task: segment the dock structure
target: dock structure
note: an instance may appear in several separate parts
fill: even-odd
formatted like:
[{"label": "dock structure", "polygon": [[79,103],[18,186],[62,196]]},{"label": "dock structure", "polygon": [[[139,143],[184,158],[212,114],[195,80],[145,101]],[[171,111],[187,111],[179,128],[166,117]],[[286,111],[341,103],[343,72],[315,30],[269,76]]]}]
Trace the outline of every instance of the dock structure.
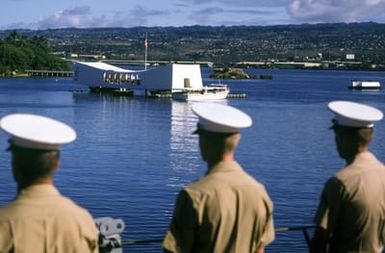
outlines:
[{"label": "dock structure", "polygon": [[[247,97],[246,93],[229,93],[226,98],[231,99],[240,99],[247,98]],[[172,97],[172,94],[170,93],[159,93],[157,94],[150,95],[147,97],[154,98],[167,98],[167,99]]]},{"label": "dock structure", "polygon": [[27,76],[36,77],[72,77],[73,75],[73,71],[68,71],[50,70],[26,70],[25,72],[29,75]]},{"label": "dock structure", "polygon": [[245,98],[247,97],[246,93],[229,93],[227,96],[227,98],[235,99],[238,98]]}]

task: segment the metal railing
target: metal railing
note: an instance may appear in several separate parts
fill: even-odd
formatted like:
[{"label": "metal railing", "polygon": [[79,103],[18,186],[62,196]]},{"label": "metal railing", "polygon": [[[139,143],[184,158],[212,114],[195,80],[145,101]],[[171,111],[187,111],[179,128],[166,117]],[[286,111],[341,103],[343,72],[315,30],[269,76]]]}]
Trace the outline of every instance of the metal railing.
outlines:
[{"label": "metal railing", "polygon": [[[99,229],[101,236],[99,242],[100,252],[119,252],[113,250],[116,249],[140,244],[161,243],[165,237],[158,237],[149,239],[137,240],[129,240],[131,239],[121,240],[119,233],[124,230],[124,224],[122,220],[115,220],[111,218],[106,217],[101,219],[96,223]],[[310,247],[310,242],[311,240],[308,231],[310,229],[315,229],[317,226],[309,224],[309,225],[296,226],[282,227],[275,228],[275,233],[285,233],[291,231],[302,231],[305,241],[308,247]],[[114,225],[119,223],[119,229],[114,228]]]},{"label": "metal railing", "polygon": [[[303,232],[304,238],[308,246],[310,245],[310,239],[311,241],[308,231],[308,229],[314,229],[317,227],[314,225],[305,225],[301,226],[283,227],[281,227],[275,228],[275,232],[278,233],[282,233],[290,231],[299,231],[299,230]],[[164,238],[165,237],[161,237],[157,238],[141,240],[122,240],[120,245],[125,246],[139,244],[153,243],[158,242],[162,242]]]}]

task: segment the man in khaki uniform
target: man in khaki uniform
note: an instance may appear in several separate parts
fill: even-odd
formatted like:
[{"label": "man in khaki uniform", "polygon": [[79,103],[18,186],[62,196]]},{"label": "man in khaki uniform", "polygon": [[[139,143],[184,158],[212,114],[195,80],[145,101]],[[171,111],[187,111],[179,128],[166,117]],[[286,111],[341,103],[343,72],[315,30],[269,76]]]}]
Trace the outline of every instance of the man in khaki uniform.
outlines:
[{"label": "man in khaki uniform", "polygon": [[18,193],[16,199],[0,209],[0,252],[51,252],[60,253],[71,252],[75,253],[98,252],[98,232],[91,216],[86,210],[78,206],[68,198],[61,196],[58,190],[53,186],[53,176],[59,165],[60,145],[71,142],[77,137],[73,129],[61,122],[45,117],[28,114],[12,114],[1,119],[0,126],[4,131],[11,135],[9,149],[12,154],[12,162],[13,174],[18,186]]},{"label": "man in khaki uniform", "polygon": [[199,116],[198,128],[196,132],[199,136],[199,142],[201,154],[208,167],[206,175],[197,181],[190,184],[181,191],[177,199],[173,217],[170,227],[163,242],[163,247],[166,252],[212,252],[216,253],[231,252],[263,252],[266,245],[274,240],[274,232],[272,216],[273,205],[263,185],[259,183],[244,171],[240,165],[234,160],[234,152],[240,139],[239,129],[251,126],[252,122],[249,116],[235,108],[219,104],[199,103],[193,106],[193,112]]},{"label": "man in khaki uniform", "polygon": [[368,150],[368,145],[372,138],[373,122],[381,120],[383,116],[382,112],[372,107],[356,103],[344,101],[329,102],[329,108],[335,115],[332,128],[335,133],[335,139],[339,155],[346,161],[346,166],[339,171],[326,182],[315,218],[317,228],[312,243],[312,252],[366,252],[371,253],[382,252],[385,241],[385,166]]}]

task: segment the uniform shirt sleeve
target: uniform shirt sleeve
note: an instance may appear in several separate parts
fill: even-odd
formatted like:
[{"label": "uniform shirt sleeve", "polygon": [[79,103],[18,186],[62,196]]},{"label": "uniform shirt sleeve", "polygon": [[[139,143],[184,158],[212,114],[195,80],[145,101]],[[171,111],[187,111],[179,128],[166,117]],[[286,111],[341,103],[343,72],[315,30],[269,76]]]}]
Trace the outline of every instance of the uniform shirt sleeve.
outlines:
[{"label": "uniform shirt sleeve", "polygon": [[5,221],[0,221],[0,252],[13,252],[13,248],[14,246],[12,236],[12,230],[9,222]]},{"label": "uniform shirt sleeve", "polygon": [[316,213],[315,220],[316,225],[326,230],[330,233],[334,230],[341,214],[342,201],[345,193],[345,189],[342,183],[338,179],[333,177],[327,181],[325,185],[323,190],[318,208]]},{"label": "uniform shirt sleeve", "polygon": [[268,196],[266,202],[265,200],[266,216],[266,221],[263,233],[261,237],[260,241],[257,246],[257,248],[264,247],[270,243],[275,239],[275,234],[273,218],[273,204],[269,198]]},{"label": "uniform shirt sleeve", "polygon": [[163,242],[163,249],[167,252],[191,252],[194,242],[194,235],[196,224],[196,213],[194,207],[193,201],[189,195],[184,189],[179,194],[176,203],[172,220],[168,231]]},{"label": "uniform shirt sleeve", "polygon": [[85,216],[86,217],[83,217],[84,224],[82,225],[83,233],[83,246],[82,252],[98,253],[99,251],[98,238],[99,240],[99,232],[91,215],[87,212]]}]

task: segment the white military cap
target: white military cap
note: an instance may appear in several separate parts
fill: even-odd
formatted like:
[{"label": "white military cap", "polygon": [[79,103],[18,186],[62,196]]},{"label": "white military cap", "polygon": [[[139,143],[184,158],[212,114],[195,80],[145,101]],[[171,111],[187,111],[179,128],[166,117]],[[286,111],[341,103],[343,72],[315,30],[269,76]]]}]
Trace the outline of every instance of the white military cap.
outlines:
[{"label": "white military cap", "polygon": [[11,135],[10,141],[11,145],[24,148],[43,150],[60,150],[60,145],[72,142],[76,139],[76,132],[69,126],[61,122],[54,119],[42,116],[30,114],[12,114],[2,118],[0,121],[0,127],[7,133]]},{"label": "white military cap", "polygon": [[243,128],[250,127],[252,124],[252,119],[245,113],[233,107],[225,105],[214,103],[197,103],[192,106],[192,111],[197,115],[199,119],[198,126],[198,130],[193,133],[199,133],[199,129],[219,133],[237,133]]},{"label": "white military cap", "polygon": [[364,127],[370,128],[373,127],[373,123],[382,119],[384,114],[379,110],[371,106],[366,105],[358,103],[346,101],[333,101],[328,104],[328,107],[335,115],[333,120],[335,124],[342,126],[359,128]]}]

